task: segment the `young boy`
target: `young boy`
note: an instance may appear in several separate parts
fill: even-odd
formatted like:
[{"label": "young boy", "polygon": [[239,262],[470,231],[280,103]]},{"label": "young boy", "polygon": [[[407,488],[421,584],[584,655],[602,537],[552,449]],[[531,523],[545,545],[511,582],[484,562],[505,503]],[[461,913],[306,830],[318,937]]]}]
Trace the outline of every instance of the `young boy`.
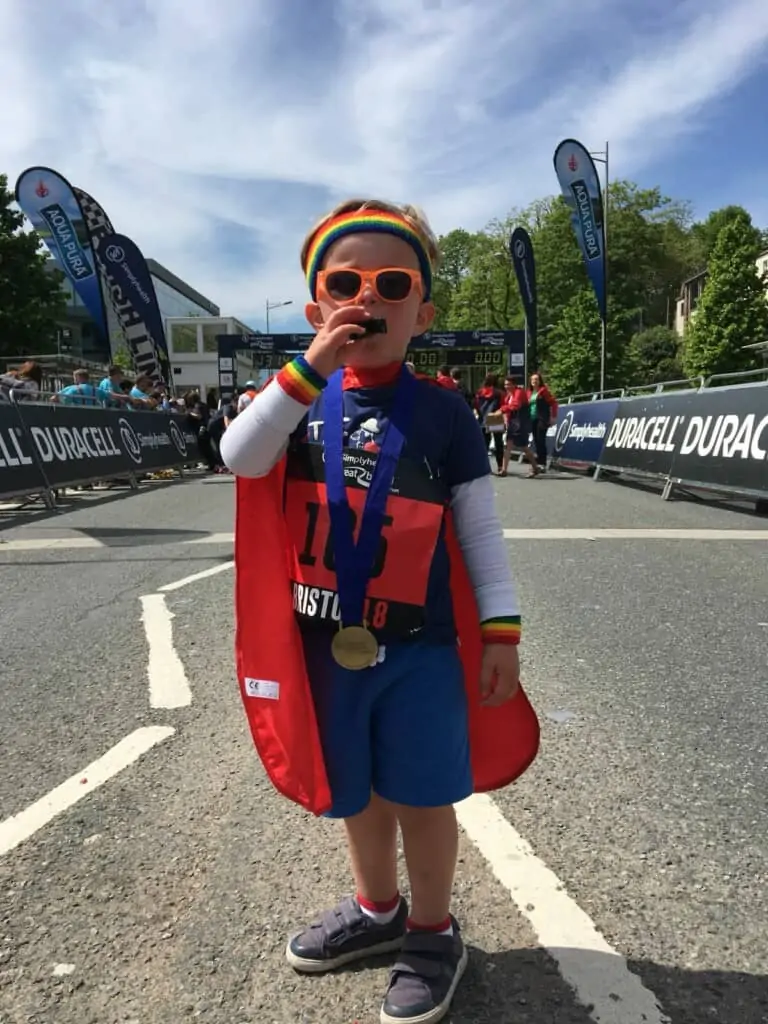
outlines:
[{"label": "young boy", "polygon": [[[222,457],[238,479],[237,541],[238,665],[243,696],[258,749],[276,787],[304,806],[344,820],[357,892],[290,939],[285,956],[296,971],[324,972],[373,954],[399,950],[381,1010],[382,1024],[438,1021],[446,1015],[467,961],[466,947],[449,907],[459,839],[453,804],[480,790],[507,784],[533,761],[539,725],[519,685],[520,614],[494,498],[483,434],[461,395],[409,372],[403,364],[410,339],[428,330],[434,315],[430,291],[439,248],[426,221],[415,208],[355,199],[336,208],[309,234],[301,253],[311,297],[305,315],[317,334],[306,353],[288,364],[233,422],[221,441]],[[411,892],[410,909],[399,892],[396,869],[397,825],[401,830]],[[290,620],[274,616],[290,600]],[[471,606],[458,596],[464,583]]]}]

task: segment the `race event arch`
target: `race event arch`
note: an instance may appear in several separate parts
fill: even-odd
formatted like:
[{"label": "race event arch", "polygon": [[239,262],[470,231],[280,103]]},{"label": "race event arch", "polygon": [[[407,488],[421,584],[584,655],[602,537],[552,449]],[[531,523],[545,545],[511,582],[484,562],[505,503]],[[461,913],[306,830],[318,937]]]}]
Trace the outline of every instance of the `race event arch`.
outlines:
[{"label": "race event arch", "polygon": [[[465,370],[468,385],[474,389],[478,387],[486,373],[513,374],[522,384],[525,364],[525,330],[492,331],[474,330],[475,331],[428,332],[413,339],[408,350],[408,357],[420,372],[433,373],[442,365],[457,366]],[[277,371],[297,354],[306,351],[314,338],[313,334],[223,334],[217,336],[219,394],[222,399],[229,399],[238,389],[236,353],[249,352],[254,356],[253,370]]]}]

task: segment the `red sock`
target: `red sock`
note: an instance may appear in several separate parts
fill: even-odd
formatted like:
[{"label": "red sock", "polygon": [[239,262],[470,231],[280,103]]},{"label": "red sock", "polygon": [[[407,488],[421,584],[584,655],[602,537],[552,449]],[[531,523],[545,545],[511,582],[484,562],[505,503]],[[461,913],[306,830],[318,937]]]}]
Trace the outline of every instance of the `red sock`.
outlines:
[{"label": "red sock", "polygon": [[362,908],[374,914],[388,914],[395,910],[399,905],[401,897],[398,891],[390,900],[384,901],[375,901],[369,900],[359,894],[356,897],[357,901]]},{"label": "red sock", "polygon": [[452,928],[452,922],[450,916],[443,920],[443,921],[431,924],[421,924],[414,921],[410,918],[407,919],[407,930],[424,932],[437,933],[447,931]]}]

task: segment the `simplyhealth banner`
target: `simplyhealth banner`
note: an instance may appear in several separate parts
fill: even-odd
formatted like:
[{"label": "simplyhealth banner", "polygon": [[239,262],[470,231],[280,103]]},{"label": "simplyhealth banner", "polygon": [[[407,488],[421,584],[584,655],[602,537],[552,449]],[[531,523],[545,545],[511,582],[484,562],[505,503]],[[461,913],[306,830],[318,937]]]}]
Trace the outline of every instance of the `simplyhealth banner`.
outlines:
[{"label": "simplyhealth banner", "polygon": [[99,276],[97,270],[89,232],[77,199],[69,182],[58,173],[46,167],[31,167],[20,174],[15,187],[16,201],[47,247],[59,268],[71,282],[76,292],[90,313],[99,331],[108,339],[108,329]]},{"label": "simplyhealth banner", "polygon": [[554,155],[555,170],[565,201],[570,208],[572,225],[585,262],[588,275],[596,296],[601,317],[605,321],[607,312],[606,293],[605,237],[603,219],[603,208],[601,187],[595,163],[586,148],[576,140],[566,139],[559,144]]},{"label": "simplyhealth banner", "polygon": [[619,399],[609,399],[590,402],[567,404],[559,407],[557,423],[549,429],[547,437],[549,454],[555,459],[568,464],[591,466],[597,465],[602,455],[605,442],[609,434],[620,404]]},{"label": "simplyhealth banner", "polygon": [[509,246],[513,265],[517,278],[528,329],[529,344],[532,351],[536,351],[538,311],[535,259],[532,241],[527,231],[522,227],[516,227],[511,234]]},{"label": "simplyhealth banner", "polygon": [[119,292],[120,314],[126,336],[133,352],[137,368],[155,378],[159,376],[170,383],[170,367],[162,317],[151,275],[145,259],[138,247],[131,239],[123,235],[114,233],[102,237],[99,242],[98,254],[109,280],[112,293],[116,298]]}]

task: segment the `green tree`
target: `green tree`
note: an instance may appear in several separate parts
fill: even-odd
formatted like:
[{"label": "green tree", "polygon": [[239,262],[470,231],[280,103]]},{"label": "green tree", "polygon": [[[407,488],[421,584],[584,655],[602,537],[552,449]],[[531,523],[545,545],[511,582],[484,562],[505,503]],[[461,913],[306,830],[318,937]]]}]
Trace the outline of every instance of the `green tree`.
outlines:
[{"label": "green tree", "polygon": [[462,282],[469,272],[471,257],[479,235],[470,233],[463,229],[455,229],[439,239],[440,255],[440,264],[433,283],[433,300],[436,307],[436,315],[433,329],[443,331],[455,328],[451,321],[454,297],[460,288]]},{"label": "green tree", "polygon": [[[545,373],[551,373],[565,391],[595,390],[598,386],[600,326],[591,289],[572,225],[570,210],[561,197],[549,196],[488,225],[483,231],[472,233],[458,228],[439,239],[444,261],[435,281],[436,329],[519,328],[525,323],[517,283],[507,249],[510,232],[515,225],[525,226],[531,235],[536,260],[540,325],[538,360]],[[608,337],[606,365],[608,387],[674,378],[681,374],[679,347],[670,329],[681,283],[704,266],[716,236],[723,227],[748,215],[739,206],[713,211],[705,221],[694,223],[689,203],[664,196],[658,188],[642,188],[630,181],[616,181],[610,185],[608,255]],[[765,235],[751,227],[754,244],[765,247]]]},{"label": "green tree", "polygon": [[24,216],[11,206],[15,199],[7,186],[7,176],[0,174],[0,356],[20,356],[56,350],[56,337],[57,321],[63,319],[66,309],[66,296],[61,287],[62,275],[57,271],[46,267],[47,258],[40,250],[40,240],[35,232],[22,232]]},{"label": "green tree", "polygon": [[722,229],[734,221],[743,221],[745,217],[749,223],[754,243],[758,251],[763,247],[764,241],[762,232],[752,225],[751,217],[743,207],[736,205],[729,205],[711,212],[706,219],[693,225],[690,232],[693,249],[698,261],[698,265],[692,268],[691,274],[707,266]]},{"label": "green tree", "polygon": [[631,369],[626,383],[637,386],[658,383],[664,381],[679,380],[684,376],[680,358],[680,338],[674,329],[664,326],[656,326],[634,334],[629,342],[628,363]]},{"label": "green tree", "polygon": [[127,374],[134,374],[135,368],[133,358],[128,348],[125,344],[120,344],[114,351],[112,359],[112,364],[119,367]]},{"label": "green tree", "polygon": [[684,340],[684,364],[686,373],[691,376],[733,372],[749,369],[756,365],[754,357],[744,346],[768,339],[768,303],[766,299],[766,283],[757,271],[756,260],[761,248],[761,240],[746,212],[742,210],[728,220],[719,233],[709,260],[707,280],[694,315],[691,320]]},{"label": "green tree", "polygon": [[460,228],[440,238],[441,265],[434,282],[434,300],[437,308],[434,330],[501,329],[513,326],[513,319],[522,317],[511,262],[505,250],[504,225],[492,224],[484,231],[471,234]]},{"label": "green tree", "polygon": [[596,299],[591,289],[583,288],[576,292],[547,336],[549,353],[545,373],[548,383],[556,395],[564,396],[595,391],[599,386],[600,362],[601,322]]}]

